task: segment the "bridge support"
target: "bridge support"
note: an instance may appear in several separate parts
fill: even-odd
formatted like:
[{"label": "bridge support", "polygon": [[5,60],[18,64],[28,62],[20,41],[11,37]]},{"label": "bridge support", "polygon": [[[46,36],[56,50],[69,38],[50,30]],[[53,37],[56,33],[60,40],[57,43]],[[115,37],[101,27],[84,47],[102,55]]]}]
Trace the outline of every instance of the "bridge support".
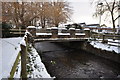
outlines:
[{"label": "bridge support", "polygon": [[52,34],[52,38],[57,38],[58,36],[58,28],[56,27],[52,27],[51,30]]},{"label": "bridge support", "polygon": [[86,28],[84,29],[85,35],[86,38],[90,38],[91,36],[90,29],[88,28]]},{"label": "bridge support", "polygon": [[34,26],[28,26],[27,28],[28,32],[30,32],[34,38],[36,35],[36,27]]},{"label": "bridge support", "polygon": [[75,35],[75,28],[69,28],[70,33],[70,37],[73,38],[77,37]]}]

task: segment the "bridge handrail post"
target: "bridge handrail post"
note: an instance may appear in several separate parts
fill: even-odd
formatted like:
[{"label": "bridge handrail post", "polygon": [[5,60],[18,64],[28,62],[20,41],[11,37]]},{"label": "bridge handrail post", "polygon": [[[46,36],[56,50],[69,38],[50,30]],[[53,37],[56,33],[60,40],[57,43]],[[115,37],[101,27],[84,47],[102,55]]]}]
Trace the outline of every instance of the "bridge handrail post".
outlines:
[{"label": "bridge handrail post", "polygon": [[91,33],[89,28],[85,28],[84,30],[86,39],[87,38],[90,38],[91,37]]},{"label": "bridge handrail post", "polygon": [[75,28],[69,28],[70,36],[71,38],[75,38],[76,37],[75,34]]},{"label": "bridge handrail post", "polygon": [[25,45],[24,42],[21,43],[20,45],[21,49],[20,54],[21,52],[21,78],[24,79],[25,78],[26,80],[27,76],[27,69],[26,71],[27,67],[26,69],[27,60],[26,62],[27,56],[27,37],[24,37],[24,40],[22,40],[25,41]]},{"label": "bridge handrail post", "polygon": [[34,26],[28,26],[27,29],[27,31],[31,33],[34,38],[36,35],[36,27]]},{"label": "bridge handrail post", "polygon": [[51,30],[52,34],[52,38],[57,38],[58,36],[58,28],[56,27],[52,27]]}]

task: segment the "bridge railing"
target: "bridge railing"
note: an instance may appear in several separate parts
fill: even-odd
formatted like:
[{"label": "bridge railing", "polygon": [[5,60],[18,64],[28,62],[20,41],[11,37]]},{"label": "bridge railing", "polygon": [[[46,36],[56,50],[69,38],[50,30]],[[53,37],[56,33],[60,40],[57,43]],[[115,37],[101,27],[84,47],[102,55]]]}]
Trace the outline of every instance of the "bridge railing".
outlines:
[{"label": "bridge railing", "polygon": [[[72,28],[66,29],[62,29],[60,30],[56,27],[51,27],[53,28],[42,29],[36,30],[36,34],[35,38],[90,38],[91,34],[89,29],[85,29],[83,30]],[[33,29],[33,27],[28,27],[29,30],[28,31]],[[35,34],[35,33],[33,30],[34,34]]]}]

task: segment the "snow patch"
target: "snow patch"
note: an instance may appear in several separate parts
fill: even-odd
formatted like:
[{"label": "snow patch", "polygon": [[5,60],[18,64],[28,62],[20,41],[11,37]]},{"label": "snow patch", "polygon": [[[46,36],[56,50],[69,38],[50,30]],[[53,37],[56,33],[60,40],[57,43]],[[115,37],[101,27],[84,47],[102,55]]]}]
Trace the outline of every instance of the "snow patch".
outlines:
[{"label": "snow patch", "polygon": [[51,28],[47,28],[45,29],[51,30]]},{"label": "snow patch", "polygon": [[91,30],[89,28],[85,28],[84,30]]},{"label": "snow patch", "polygon": [[42,35],[52,35],[52,33],[36,33],[36,35],[39,35],[37,36]]},{"label": "snow patch", "polygon": [[79,31],[81,29],[76,29],[76,31]]},{"label": "snow patch", "polygon": [[85,33],[75,33],[75,35],[85,35]]},{"label": "snow patch", "polygon": [[[36,58],[34,59],[35,60],[34,63],[30,63],[30,64],[32,64],[32,69],[33,69],[33,72],[31,74],[28,74],[28,77],[31,77],[31,78],[52,78],[50,75],[47,71],[44,64],[42,63],[40,56],[38,54],[37,51],[33,47],[31,47],[31,53],[29,53],[29,56],[31,60],[32,58]],[[32,56],[30,54],[32,54]],[[28,63],[29,64],[29,63]]]},{"label": "snow patch", "polygon": [[20,43],[21,45],[26,46],[25,37],[20,41]]},{"label": "snow patch", "polygon": [[51,27],[51,29],[59,29],[56,27]]},{"label": "snow patch", "polygon": [[120,47],[115,46],[111,46],[108,44],[104,44],[100,42],[96,41],[92,41],[90,44],[94,46],[96,48],[98,48],[104,50],[111,51],[115,51],[116,53],[120,53]]},{"label": "snow patch", "polygon": [[75,30],[75,28],[69,28],[69,30]]},{"label": "snow patch", "polygon": [[37,28],[34,26],[29,26],[26,28]]},{"label": "snow patch", "polygon": [[18,38],[2,38],[2,63],[0,63],[1,66],[0,67],[2,67],[2,78],[8,78],[10,76],[10,72],[15,61],[18,54],[21,49],[20,48],[20,41],[23,39],[20,37],[16,37]]},{"label": "snow patch", "polygon": [[70,35],[70,33],[58,33],[58,35]]}]

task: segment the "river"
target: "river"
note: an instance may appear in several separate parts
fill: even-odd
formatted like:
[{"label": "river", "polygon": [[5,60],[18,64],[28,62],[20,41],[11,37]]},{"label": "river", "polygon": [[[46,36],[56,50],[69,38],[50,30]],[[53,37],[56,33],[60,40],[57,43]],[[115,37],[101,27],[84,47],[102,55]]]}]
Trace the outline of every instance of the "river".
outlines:
[{"label": "river", "polygon": [[[35,43],[35,47],[39,54],[42,59],[42,61],[45,65],[47,69],[48,73],[50,73],[51,76],[54,76],[58,78],[113,78],[120,77],[120,64],[114,62],[92,54],[82,50],[78,50],[66,47],[57,43],[43,42],[37,42],[39,43]],[[77,44],[76,46],[78,46]]]}]

